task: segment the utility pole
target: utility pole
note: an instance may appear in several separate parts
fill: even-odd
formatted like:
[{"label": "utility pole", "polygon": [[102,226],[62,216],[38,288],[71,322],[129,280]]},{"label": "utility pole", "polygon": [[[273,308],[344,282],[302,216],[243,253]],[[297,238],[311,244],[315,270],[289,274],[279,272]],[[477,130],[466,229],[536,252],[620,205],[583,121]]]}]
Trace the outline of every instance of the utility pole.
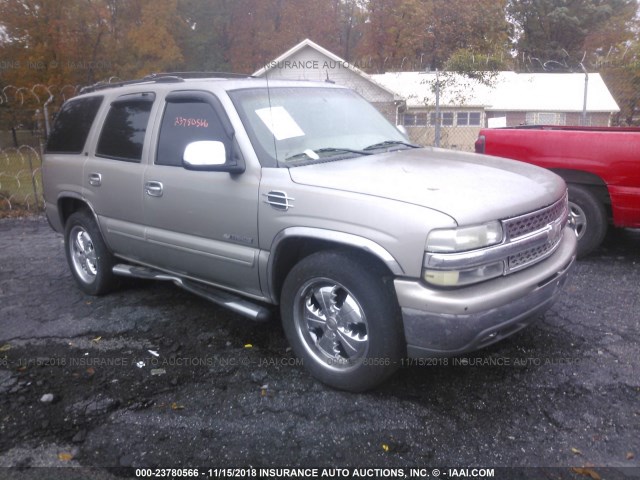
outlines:
[{"label": "utility pole", "polygon": [[435,108],[435,115],[436,119],[435,130],[435,139],[434,143],[436,147],[440,147],[441,133],[441,125],[440,102],[440,93],[439,72],[436,68],[436,73]]},{"label": "utility pole", "polygon": [[583,64],[584,63],[580,63],[580,66],[583,71],[585,75],[584,85],[584,89],[583,106],[581,124],[583,126],[587,126],[587,106],[588,84],[589,78],[588,73]]}]

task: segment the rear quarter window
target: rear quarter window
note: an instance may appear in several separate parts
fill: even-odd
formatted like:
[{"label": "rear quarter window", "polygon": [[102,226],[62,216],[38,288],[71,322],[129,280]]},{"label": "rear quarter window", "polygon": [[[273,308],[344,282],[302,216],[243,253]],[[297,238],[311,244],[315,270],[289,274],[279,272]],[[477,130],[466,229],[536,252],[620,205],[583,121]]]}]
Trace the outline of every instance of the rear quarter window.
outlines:
[{"label": "rear quarter window", "polygon": [[90,130],[97,113],[103,101],[103,97],[98,96],[84,98],[71,100],[63,105],[56,118],[46,146],[47,153],[64,153],[77,154],[83,151]]}]

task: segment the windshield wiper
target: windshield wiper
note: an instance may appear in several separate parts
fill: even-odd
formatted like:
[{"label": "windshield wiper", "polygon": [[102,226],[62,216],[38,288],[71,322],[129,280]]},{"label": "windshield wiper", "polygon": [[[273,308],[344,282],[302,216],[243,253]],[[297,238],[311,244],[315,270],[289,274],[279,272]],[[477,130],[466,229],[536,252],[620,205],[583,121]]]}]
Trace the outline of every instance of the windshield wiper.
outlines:
[{"label": "windshield wiper", "polygon": [[417,145],[413,144],[407,142],[394,140],[385,140],[387,141],[380,142],[369,146],[363,149],[363,150],[367,151],[387,147],[399,145],[406,146],[412,148],[421,148]]},{"label": "windshield wiper", "polygon": [[343,153],[352,153],[360,155],[372,155],[373,152],[361,150],[337,147],[328,147],[314,150],[306,150],[303,152],[289,156],[284,161],[288,161],[304,157],[314,160],[326,159]]},{"label": "windshield wiper", "polygon": [[345,148],[335,147],[330,147],[326,148],[322,148],[314,151],[317,153],[353,153],[363,155],[370,155],[373,153],[368,151],[362,150]]}]

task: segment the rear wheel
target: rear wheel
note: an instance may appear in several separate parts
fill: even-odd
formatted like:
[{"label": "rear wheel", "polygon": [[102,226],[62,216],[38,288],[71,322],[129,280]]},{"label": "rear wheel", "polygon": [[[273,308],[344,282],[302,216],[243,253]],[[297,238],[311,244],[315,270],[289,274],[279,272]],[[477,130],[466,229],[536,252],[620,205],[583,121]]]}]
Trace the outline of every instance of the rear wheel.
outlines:
[{"label": "rear wheel", "polygon": [[362,391],[375,387],[389,377],[398,367],[405,350],[405,344],[399,309],[391,283],[383,281],[385,272],[362,257],[338,251],[328,251],[314,254],[302,260],[291,271],[284,282],[281,300],[281,312],[284,330],[296,355],[303,360],[306,368],[319,380],[333,387],[351,391]]},{"label": "rear wheel", "polygon": [[603,240],[606,234],[608,223],[607,213],[603,204],[599,200],[588,188],[577,185],[569,185],[569,221],[573,227],[578,240],[578,256],[583,257],[587,255],[597,248]]},{"label": "rear wheel", "polygon": [[109,292],[116,286],[117,280],[112,271],[115,261],[105,244],[96,223],[91,215],[85,211],[79,211],[72,214],[67,221],[65,227],[65,247],[68,264],[75,279],[81,289],[91,295],[101,295]]}]

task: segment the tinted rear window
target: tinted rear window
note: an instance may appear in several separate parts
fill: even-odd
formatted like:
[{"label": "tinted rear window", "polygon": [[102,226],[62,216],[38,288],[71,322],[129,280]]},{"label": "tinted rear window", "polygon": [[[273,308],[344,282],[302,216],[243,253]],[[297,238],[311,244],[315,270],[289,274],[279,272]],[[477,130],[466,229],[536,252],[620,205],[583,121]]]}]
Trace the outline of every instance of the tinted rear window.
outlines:
[{"label": "tinted rear window", "polygon": [[98,144],[96,154],[102,156],[120,160],[137,162],[141,161],[144,140],[153,100],[153,95],[147,99],[138,98],[128,101],[118,101],[113,103],[105,120]]},{"label": "tinted rear window", "polygon": [[70,101],[64,104],[57,116],[47,144],[46,152],[65,153],[82,153],[90,130],[93,122],[103,100],[102,96],[94,96]]}]

